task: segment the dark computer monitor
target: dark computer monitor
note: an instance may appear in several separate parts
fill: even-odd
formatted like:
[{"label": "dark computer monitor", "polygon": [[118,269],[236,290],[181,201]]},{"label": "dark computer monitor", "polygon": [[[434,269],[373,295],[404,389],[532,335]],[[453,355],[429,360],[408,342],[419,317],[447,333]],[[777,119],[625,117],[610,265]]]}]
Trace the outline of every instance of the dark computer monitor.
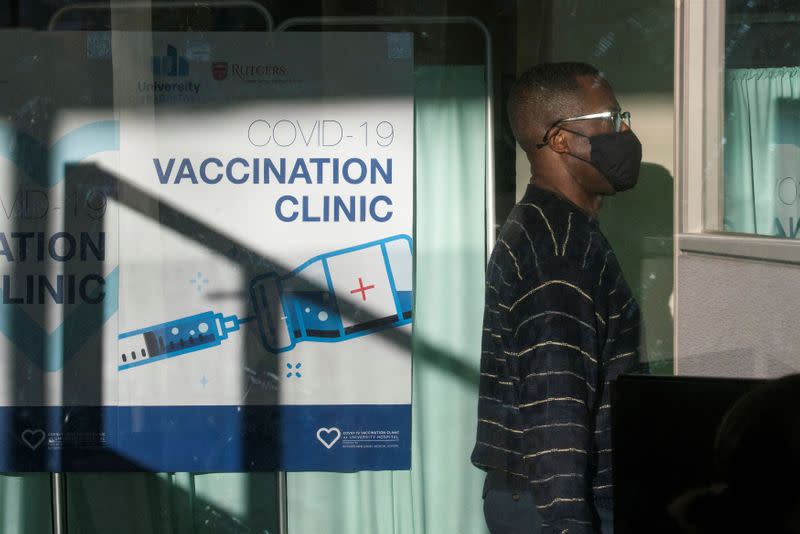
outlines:
[{"label": "dark computer monitor", "polygon": [[666,509],[675,499],[689,490],[706,487],[715,481],[713,446],[717,429],[723,416],[740,397],[760,384],[763,380],[699,377],[625,375],[613,382],[611,388],[614,502],[615,534],[666,533],[675,531]]}]

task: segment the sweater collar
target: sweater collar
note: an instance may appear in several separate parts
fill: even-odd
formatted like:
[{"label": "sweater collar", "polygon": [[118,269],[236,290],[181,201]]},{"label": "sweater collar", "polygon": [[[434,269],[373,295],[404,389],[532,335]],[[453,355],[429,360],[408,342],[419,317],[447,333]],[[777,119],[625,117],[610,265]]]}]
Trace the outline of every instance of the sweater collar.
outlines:
[{"label": "sweater collar", "polygon": [[597,217],[587,213],[565,197],[553,191],[536,186],[532,183],[529,183],[521,201],[533,203],[543,206],[560,206],[582,217],[588,222],[597,224]]}]

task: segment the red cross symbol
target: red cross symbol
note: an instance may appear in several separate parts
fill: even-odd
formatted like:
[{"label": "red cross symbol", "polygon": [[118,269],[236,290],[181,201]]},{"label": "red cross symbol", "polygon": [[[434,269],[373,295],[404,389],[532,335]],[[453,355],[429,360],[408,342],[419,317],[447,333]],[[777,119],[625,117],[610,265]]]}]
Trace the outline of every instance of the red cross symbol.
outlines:
[{"label": "red cross symbol", "polygon": [[376,286],[372,285],[365,286],[364,287],[363,282],[361,277],[358,278],[359,285],[360,287],[351,291],[351,294],[353,294],[361,292],[363,301],[366,301],[366,290],[374,288]]}]

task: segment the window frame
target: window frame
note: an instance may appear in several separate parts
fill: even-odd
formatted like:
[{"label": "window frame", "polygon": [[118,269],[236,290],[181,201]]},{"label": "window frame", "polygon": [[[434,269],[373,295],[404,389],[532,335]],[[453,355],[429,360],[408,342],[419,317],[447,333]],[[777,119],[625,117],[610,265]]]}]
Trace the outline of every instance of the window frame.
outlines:
[{"label": "window frame", "polygon": [[677,178],[675,182],[675,214],[676,254],[691,253],[761,260],[769,262],[800,264],[800,240],[727,232],[723,232],[724,192],[722,141],[724,134],[724,65],[726,0],[676,0],[675,62],[675,166]]}]

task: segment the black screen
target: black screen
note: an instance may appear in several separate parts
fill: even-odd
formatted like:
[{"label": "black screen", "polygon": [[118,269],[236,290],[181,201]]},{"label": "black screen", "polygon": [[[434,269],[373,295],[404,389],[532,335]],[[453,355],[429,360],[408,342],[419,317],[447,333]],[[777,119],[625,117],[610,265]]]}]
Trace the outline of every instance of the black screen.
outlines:
[{"label": "black screen", "polygon": [[739,398],[764,381],[750,379],[662,376],[622,376],[611,385],[614,501],[615,534],[674,532],[674,526],[667,512],[668,505],[688,490],[705,487],[715,481],[713,450],[715,435],[723,416]]}]

